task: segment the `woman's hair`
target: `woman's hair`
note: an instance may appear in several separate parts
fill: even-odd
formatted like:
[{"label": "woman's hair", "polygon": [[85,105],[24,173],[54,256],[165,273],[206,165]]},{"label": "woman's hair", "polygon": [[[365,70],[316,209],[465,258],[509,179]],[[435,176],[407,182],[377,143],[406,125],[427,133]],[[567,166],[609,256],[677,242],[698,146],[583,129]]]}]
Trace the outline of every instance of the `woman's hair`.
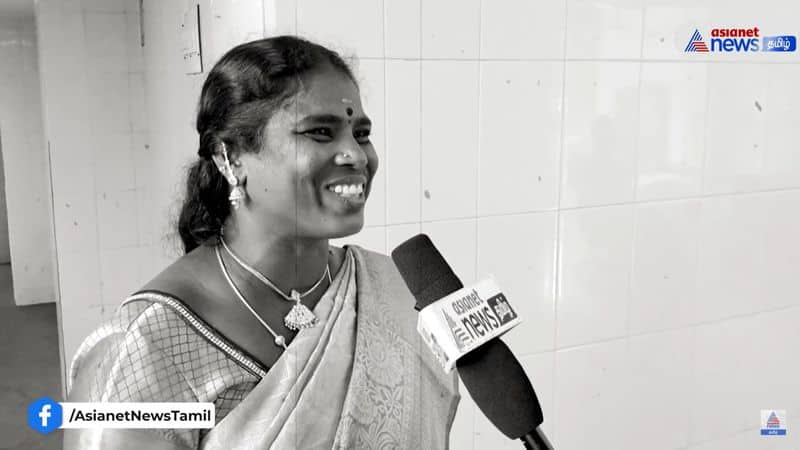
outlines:
[{"label": "woman's hair", "polygon": [[212,160],[212,156],[224,142],[229,155],[252,152],[256,153],[261,149],[265,125],[278,107],[301,90],[301,78],[313,71],[327,67],[337,70],[356,82],[351,70],[339,54],[322,46],[294,36],[279,36],[245,43],[228,51],[213,67],[203,85],[197,113],[196,128],[199,135],[199,159],[188,168],[185,198],[178,219],[178,231],[186,254],[200,245],[214,241],[230,212],[228,184]]}]

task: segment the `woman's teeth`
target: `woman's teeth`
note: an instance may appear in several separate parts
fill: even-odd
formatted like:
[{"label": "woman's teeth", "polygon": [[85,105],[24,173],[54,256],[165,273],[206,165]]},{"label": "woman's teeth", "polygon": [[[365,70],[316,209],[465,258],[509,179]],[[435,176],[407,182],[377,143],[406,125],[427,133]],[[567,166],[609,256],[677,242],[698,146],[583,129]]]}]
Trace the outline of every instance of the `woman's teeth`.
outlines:
[{"label": "woman's teeth", "polygon": [[364,184],[353,184],[351,185],[341,185],[329,186],[327,189],[343,197],[350,197],[360,195],[364,192]]}]

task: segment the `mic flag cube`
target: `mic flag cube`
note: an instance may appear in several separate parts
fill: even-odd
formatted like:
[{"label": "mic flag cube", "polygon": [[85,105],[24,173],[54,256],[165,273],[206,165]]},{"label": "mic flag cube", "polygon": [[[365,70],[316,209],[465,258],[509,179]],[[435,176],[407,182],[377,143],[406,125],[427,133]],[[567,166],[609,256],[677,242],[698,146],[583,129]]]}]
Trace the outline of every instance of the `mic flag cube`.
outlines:
[{"label": "mic flag cube", "polygon": [[506,298],[493,278],[489,277],[473,285],[458,290],[423,308],[420,312],[418,318],[417,330],[448,374],[459,358],[485,343],[502,335],[519,324],[521,320]]}]

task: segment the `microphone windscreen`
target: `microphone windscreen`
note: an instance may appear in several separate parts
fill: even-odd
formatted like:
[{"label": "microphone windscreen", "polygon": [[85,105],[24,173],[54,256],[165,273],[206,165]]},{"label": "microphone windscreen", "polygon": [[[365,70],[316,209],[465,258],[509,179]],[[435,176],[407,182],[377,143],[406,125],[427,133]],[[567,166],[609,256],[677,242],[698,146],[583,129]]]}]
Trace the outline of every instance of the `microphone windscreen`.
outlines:
[{"label": "microphone windscreen", "polygon": [[419,310],[459,289],[464,286],[426,234],[418,234],[399,245],[392,252],[392,258],[402,277],[417,301],[415,308]]},{"label": "microphone windscreen", "polygon": [[539,401],[531,383],[517,359],[504,342],[498,338],[490,341],[460,358],[457,362],[457,370],[462,381],[475,403],[489,420],[504,434],[511,439],[519,439],[543,423],[544,418]]},{"label": "microphone windscreen", "polygon": [[[459,375],[475,403],[489,420],[504,434],[511,439],[518,439],[535,429],[543,422],[543,414],[537,396],[523,368],[505,343],[497,337],[463,356],[456,363]],[[392,251],[392,258],[409,288],[417,300],[416,309],[421,309],[463,287],[461,282],[428,237],[422,233],[404,242]]]}]

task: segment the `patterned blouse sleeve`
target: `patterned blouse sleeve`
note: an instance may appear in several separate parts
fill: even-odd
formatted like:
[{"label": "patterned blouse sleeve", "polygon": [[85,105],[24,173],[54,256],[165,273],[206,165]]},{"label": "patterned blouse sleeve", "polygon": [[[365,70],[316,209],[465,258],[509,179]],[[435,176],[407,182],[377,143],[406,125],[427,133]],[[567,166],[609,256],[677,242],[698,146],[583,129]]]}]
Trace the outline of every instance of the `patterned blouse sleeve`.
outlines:
[{"label": "patterned blouse sleeve", "polygon": [[[198,398],[175,360],[175,352],[165,346],[175,341],[171,333],[178,332],[179,324],[170,323],[175,319],[161,306],[148,302],[132,302],[121,309],[112,321],[103,325],[88,337],[79,348],[73,361],[70,373],[69,401],[90,402],[197,402]],[[65,449],[75,441],[76,448],[105,449],[147,448],[168,449],[196,449],[199,445],[199,429],[155,429],[143,430],[121,429],[77,429],[64,431]]]}]

